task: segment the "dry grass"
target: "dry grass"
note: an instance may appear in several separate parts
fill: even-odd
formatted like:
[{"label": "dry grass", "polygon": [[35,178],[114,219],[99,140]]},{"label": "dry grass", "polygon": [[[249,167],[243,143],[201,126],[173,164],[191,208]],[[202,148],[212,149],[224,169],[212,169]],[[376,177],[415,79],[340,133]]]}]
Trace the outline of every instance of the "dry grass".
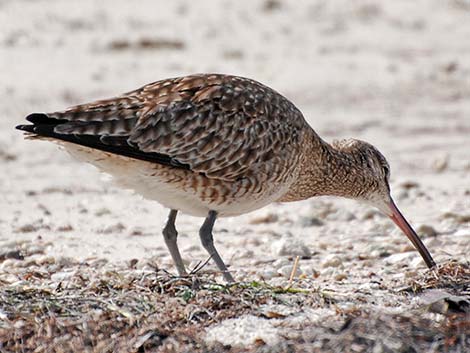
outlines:
[{"label": "dry grass", "polygon": [[427,272],[422,276],[412,280],[410,288],[413,292],[420,292],[429,289],[444,288],[456,294],[466,294],[470,295],[470,266],[468,263],[464,264],[455,261],[451,261],[437,266],[436,270]]},{"label": "dry grass", "polygon": [[[408,313],[390,314],[368,310],[365,306],[350,311],[338,310],[336,317],[331,319],[337,324],[306,322],[288,331],[281,343],[275,347],[268,346],[260,340],[258,345],[242,348],[219,345],[208,347],[203,340],[204,327],[249,313],[260,316],[259,306],[265,304],[281,304],[297,308],[320,308],[330,305],[319,290],[311,290],[311,283],[303,282],[291,288],[272,287],[264,283],[256,282],[227,286],[216,283],[210,274],[201,274],[185,279],[173,277],[157,269],[153,272],[130,269],[103,269],[75,264],[71,275],[59,280],[49,271],[39,268],[32,270],[25,268],[16,274],[18,282],[0,285],[0,352],[225,352],[370,352],[417,352],[421,351],[442,352],[448,351],[463,352],[470,344],[470,315],[466,308],[437,313],[425,308]],[[413,280],[409,288],[414,292],[443,287],[455,294],[468,294],[470,279],[469,265],[450,262],[439,267],[435,273],[428,272]]]}]

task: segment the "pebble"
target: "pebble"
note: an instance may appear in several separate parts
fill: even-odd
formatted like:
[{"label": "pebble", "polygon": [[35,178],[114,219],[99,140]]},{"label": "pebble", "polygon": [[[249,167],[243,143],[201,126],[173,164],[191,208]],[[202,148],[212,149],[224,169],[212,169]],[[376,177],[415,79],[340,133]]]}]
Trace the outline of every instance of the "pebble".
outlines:
[{"label": "pebble", "polygon": [[[47,244],[42,244],[44,245],[33,245],[25,246],[21,247],[25,250],[26,253],[30,255],[35,254],[43,254],[45,250],[46,246],[45,245]],[[49,245],[48,243],[47,245]]]},{"label": "pebble", "polygon": [[311,277],[316,278],[320,275],[320,273],[316,268],[312,266],[307,266],[309,267],[304,268],[302,272],[306,275]]},{"label": "pebble", "polygon": [[13,326],[17,329],[19,329],[25,326],[26,322],[25,324],[25,321],[20,319],[21,320],[16,321]]},{"label": "pebble", "polygon": [[298,221],[301,227],[308,227],[317,226],[321,226],[325,223],[316,217],[310,217],[302,216]]},{"label": "pebble", "polygon": [[395,195],[396,199],[400,201],[404,200],[410,197],[408,190],[398,190],[398,191]]},{"label": "pebble", "polygon": [[288,265],[292,262],[285,258],[280,258],[276,260],[272,263],[273,268],[277,270],[278,269],[286,265]]},{"label": "pebble", "polygon": [[137,226],[133,227],[129,230],[129,235],[132,236],[145,236],[150,235],[149,233],[145,231],[145,228]]},{"label": "pebble", "polygon": [[365,220],[374,219],[375,217],[384,218],[383,214],[379,211],[374,209],[369,209],[365,211],[360,218],[362,219],[360,220]]},{"label": "pebble", "polygon": [[242,249],[241,250],[236,252],[236,258],[243,259],[249,259],[252,261],[258,261],[256,258],[255,254],[252,250]]},{"label": "pebble", "polygon": [[113,225],[108,226],[103,229],[99,230],[98,232],[103,234],[120,233],[127,228],[120,222]]},{"label": "pebble", "polygon": [[459,214],[452,212],[446,212],[440,216],[443,219],[451,219],[456,222],[461,224],[465,223],[470,222],[470,214]]},{"label": "pebble", "polygon": [[56,231],[61,232],[69,232],[74,230],[73,226],[69,225],[71,224],[65,224],[67,225],[63,225],[56,228]]},{"label": "pebble", "polygon": [[416,256],[416,252],[415,251],[411,251],[409,252],[398,253],[388,256],[385,260],[385,262],[389,264],[396,264],[403,263],[410,264],[411,260]]},{"label": "pebble", "polygon": [[322,262],[322,266],[323,268],[334,267],[334,268],[342,266],[342,262],[341,258],[336,255],[332,254],[330,254],[326,256],[324,261]]},{"label": "pebble", "polygon": [[337,271],[335,268],[329,267],[327,268],[325,268],[320,271],[320,275],[323,277],[330,277],[334,275]]},{"label": "pebble", "polygon": [[105,215],[111,214],[112,212],[108,208],[102,207],[104,208],[101,208],[95,211],[95,215],[99,217],[101,217]]},{"label": "pebble", "polygon": [[271,269],[267,269],[262,272],[261,277],[265,279],[271,279],[278,276],[278,272],[275,271]]},{"label": "pebble", "polygon": [[470,229],[458,229],[453,235],[453,236],[460,237],[469,237],[470,239]]},{"label": "pebble", "polygon": [[407,190],[420,187],[419,186],[419,183],[414,181],[409,180],[405,180],[405,181],[400,182],[398,186],[402,188]]},{"label": "pebble", "polygon": [[397,246],[390,244],[380,244],[376,243],[374,244],[368,245],[366,249],[366,253],[369,254],[369,258],[380,258],[387,257],[398,252],[399,250]]},{"label": "pebble", "polygon": [[334,278],[337,281],[341,281],[347,278],[348,277],[347,274],[343,273],[339,273],[335,275]]},{"label": "pebble", "polygon": [[269,214],[262,216],[257,217],[250,220],[249,223],[250,224],[254,225],[263,224],[273,223],[277,222],[279,218],[277,214],[269,213]]},{"label": "pebble", "polygon": [[34,255],[28,257],[24,267],[27,267],[33,265],[39,266],[43,265],[47,265],[54,264],[56,260],[53,256],[44,255],[40,254],[32,254]]},{"label": "pebble", "polygon": [[425,237],[435,237],[439,234],[438,233],[431,225],[424,224],[420,224],[416,229],[417,232],[420,236]]},{"label": "pebble", "polygon": [[[278,269],[277,272],[283,276],[289,278],[292,272],[293,268],[293,262],[292,264],[284,266]],[[300,276],[302,273],[301,267],[299,266],[298,266],[294,275],[295,276]]]},{"label": "pebble", "polygon": [[298,239],[281,239],[281,240],[273,242],[272,247],[272,251],[276,254],[280,256],[292,256],[311,257],[311,252],[309,248],[302,240]]},{"label": "pebble", "polygon": [[4,311],[0,309],[0,320],[5,320],[9,317],[8,316]]},{"label": "pebble", "polygon": [[7,251],[0,253],[0,261],[5,261],[3,260],[10,259],[22,260],[25,258],[20,250],[10,250],[8,251]]},{"label": "pebble", "polygon": [[444,154],[435,158],[432,162],[431,168],[435,171],[435,172],[440,173],[444,171],[448,168],[449,162],[449,156],[448,154]]}]

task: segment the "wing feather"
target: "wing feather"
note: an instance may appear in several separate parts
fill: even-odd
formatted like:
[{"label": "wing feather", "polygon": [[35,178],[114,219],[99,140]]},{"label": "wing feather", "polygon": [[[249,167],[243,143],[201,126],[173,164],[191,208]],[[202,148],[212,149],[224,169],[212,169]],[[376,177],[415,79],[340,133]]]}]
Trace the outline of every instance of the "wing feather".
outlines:
[{"label": "wing feather", "polygon": [[119,97],[76,106],[63,111],[46,115],[56,121],[53,131],[57,136],[78,136],[93,136],[95,141],[110,146],[118,154],[120,145],[145,159],[146,155],[167,156],[174,166],[184,166],[195,172],[202,173],[210,177],[236,181],[258,166],[269,163],[274,164],[273,170],[285,163],[291,163],[298,155],[305,121],[300,112],[291,102],[273,90],[255,81],[239,77],[213,74],[215,75],[196,75],[154,82]]}]

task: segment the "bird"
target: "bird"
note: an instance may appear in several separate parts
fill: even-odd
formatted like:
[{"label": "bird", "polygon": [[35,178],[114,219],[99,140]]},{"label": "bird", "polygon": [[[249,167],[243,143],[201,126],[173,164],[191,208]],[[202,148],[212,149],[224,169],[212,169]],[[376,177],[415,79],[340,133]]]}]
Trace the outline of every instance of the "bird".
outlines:
[{"label": "bird", "polygon": [[65,110],[48,113],[33,113],[25,117],[29,124],[17,125],[17,129],[24,131],[28,138],[53,141],[64,147],[74,157],[94,165],[100,170],[112,176],[116,183],[162,205],[170,210],[162,234],[179,276],[188,276],[177,242],[178,233],[175,224],[178,212],[205,218],[199,230],[201,243],[217,266],[227,283],[235,281],[214,245],[212,228],[219,217],[233,217],[259,209],[273,202],[291,202],[327,195],[354,199],[375,207],[391,219],[410,240],[429,268],[437,266],[428,250],[392,200],[390,186],[390,166],[381,152],[371,144],[358,139],[344,139],[329,143],[322,139],[308,123],[299,109],[288,99],[273,89],[255,80],[233,75],[207,73],[159,80],[116,97],[73,106]]}]

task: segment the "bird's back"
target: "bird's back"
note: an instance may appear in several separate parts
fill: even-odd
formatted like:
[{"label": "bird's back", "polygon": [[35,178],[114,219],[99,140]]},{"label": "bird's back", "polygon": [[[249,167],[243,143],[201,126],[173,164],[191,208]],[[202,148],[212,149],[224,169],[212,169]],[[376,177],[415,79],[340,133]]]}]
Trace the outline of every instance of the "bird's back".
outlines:
[{"label": "bird's back", "polygon": [[37,135],[60,140],[117,155],[158,164],[167,168],[214,181],[248,185],[246,193],[273,195],[289,184],[301,159],[302,145],[308,127],[301,113],[288,99],[261,83],[241,77],[216,74],[204,74],[161,80],[114,98],[76,106],[63,111],[47,114],[32,114],[27,118],[34,125],[23,125],[18,127]]}]

